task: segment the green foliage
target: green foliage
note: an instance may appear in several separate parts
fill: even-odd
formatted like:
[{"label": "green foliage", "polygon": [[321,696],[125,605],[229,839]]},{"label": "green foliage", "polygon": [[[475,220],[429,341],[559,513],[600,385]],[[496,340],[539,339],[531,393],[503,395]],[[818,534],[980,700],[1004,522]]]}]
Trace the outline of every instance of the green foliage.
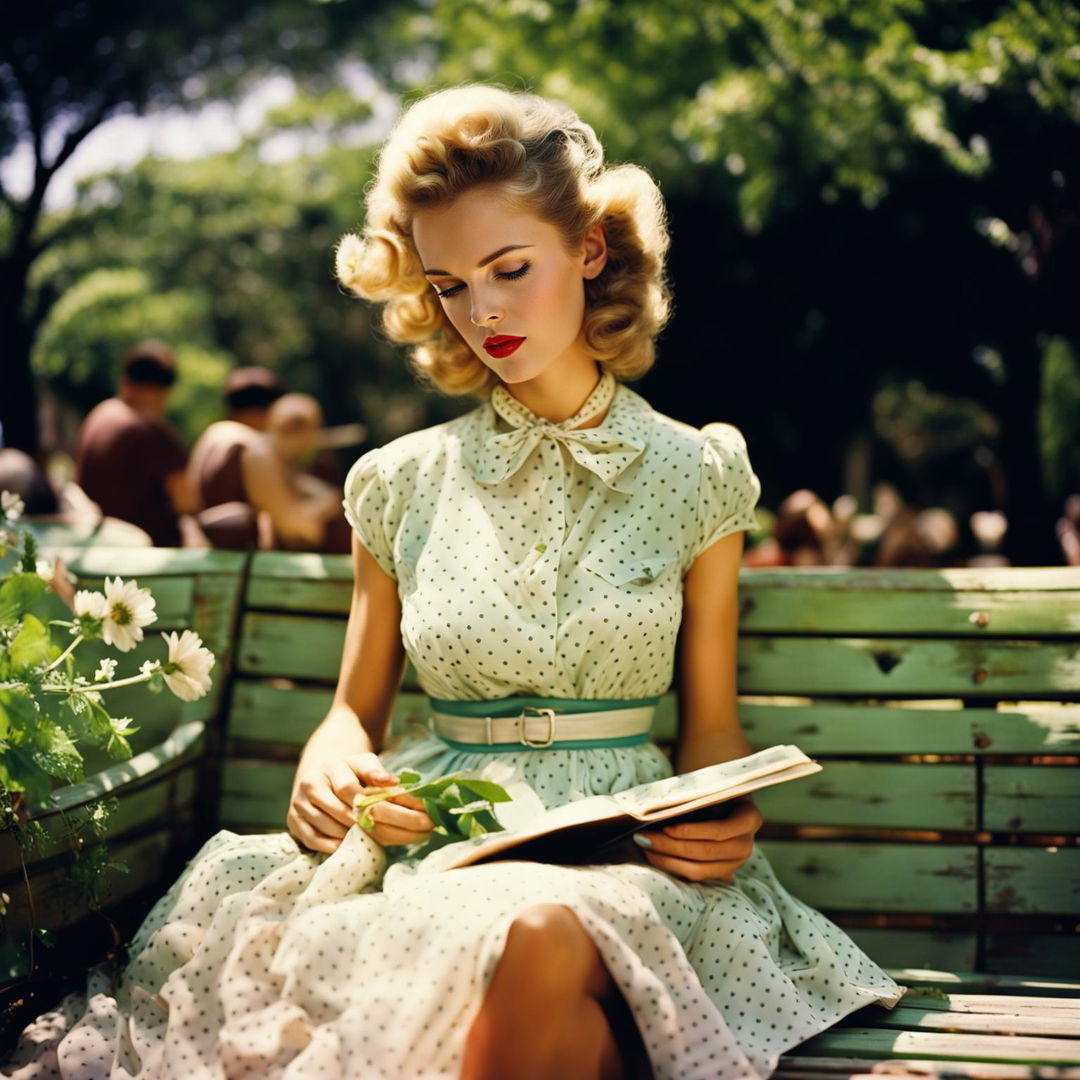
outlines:
[{"label": "green foliage", "polygon": [[495,803],[511,801],[504,788],[479,774],[459,773],[422,783],[419,773],[404,769],[399,776],[399,785],[364,788],[355,805],[359,824],[368,831],[375,826],[369,812],[371,806],[404,792],[423,801],[425,809],[434,824],[432,837],[411,854],[427,853],[446,844],[503,830],[492,809]]}]

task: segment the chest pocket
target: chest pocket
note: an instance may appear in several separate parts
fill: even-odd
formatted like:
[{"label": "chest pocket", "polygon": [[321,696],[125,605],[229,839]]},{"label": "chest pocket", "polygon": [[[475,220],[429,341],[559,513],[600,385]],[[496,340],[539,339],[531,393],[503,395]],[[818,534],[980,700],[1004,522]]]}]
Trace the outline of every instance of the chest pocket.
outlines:
[{"label": "chest pocket", "polygon": [[646,587],[655,582],[675,564],[677,557],[674,552],[663,552],[647,554],[591,552],[582,559],[580,565],[585,569],[617,587]]}]

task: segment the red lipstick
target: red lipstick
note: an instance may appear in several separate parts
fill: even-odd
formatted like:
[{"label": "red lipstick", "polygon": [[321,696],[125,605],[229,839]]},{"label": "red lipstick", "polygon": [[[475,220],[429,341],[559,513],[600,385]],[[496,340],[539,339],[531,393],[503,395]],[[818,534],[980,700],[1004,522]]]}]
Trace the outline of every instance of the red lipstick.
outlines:
[{"label": "red lipstick", "polygon": [[496,335],[484,341],[483,346],[490,355],[497,358],[502,358],[510,355],[527,338],[502,335]]}]

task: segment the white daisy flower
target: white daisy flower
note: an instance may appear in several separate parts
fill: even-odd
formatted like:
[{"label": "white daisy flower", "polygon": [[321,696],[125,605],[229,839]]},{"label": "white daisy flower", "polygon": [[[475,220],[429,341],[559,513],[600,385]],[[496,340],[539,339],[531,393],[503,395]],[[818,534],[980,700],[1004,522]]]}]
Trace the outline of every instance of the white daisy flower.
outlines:
[{"label": "white daisy flower", "polygon": [[4,490],[6,491],[0,492],[0,509],[7,521],[13,523],[19,519],[25,509],[25,504],[18,494]]},{"label": "white daisy flower", "polygon": [[169,652],[168,659],[161,669],[165,681],[171,691],[183,701],[193,701],[205,695],[213,684],[209,672],[215,661],[212,652],[203,646],[201,637],[195,631],[185,630],[179,636],[174,632],[161,635],[167,644]]},{"label": "white daisy flower", "polygon": [[100,661],[99,665],[94,677],[95,682],[106,682],[112,680],[115,674],[117,663],[114,659],[106,658]]},{"label": "white daisy flower", "polygon": [[85,617],[93,619],[103,619],[106,612],[106,598],[103,593],[87,590],[80,590],[75,593],[73,605],[74,614],[78,617]]},{"label": "white daisy flower", "polygon": [[143,637],[142,628],[156,620],[155,599],[148,590],[140,589],[134,580],[125,583],[120,577],[113,579],[105,578],[105,596],[107,605],[103,626],[103,635],[105,642],[123,652],[131,651]]}]

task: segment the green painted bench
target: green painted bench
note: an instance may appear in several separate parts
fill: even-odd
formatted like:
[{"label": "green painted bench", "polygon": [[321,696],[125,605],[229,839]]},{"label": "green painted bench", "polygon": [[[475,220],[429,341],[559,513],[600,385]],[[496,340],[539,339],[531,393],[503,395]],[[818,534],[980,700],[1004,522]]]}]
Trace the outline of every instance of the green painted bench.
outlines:
[{"label": "green painted bench", "polygon": [[[791,890],[832,917],[911,990],[897,1010],[865,1009],[783,1058],[780,1072],[791,1080],[864,1074],[1080,1077],[1080,847],[1080,571],[1068,567],[988,570],[744,570],[741,576],[740,715],[754,747],[792,741],[826,766],[819,775],[757,796],[767,822],[759,841]],[[282,827],[297,752],[329,704],[338,668],[351,590],[350,560],[339,556],[88,550],[73,565],[87,580],[117,571],[152,586],[176,624],[195,624],[221,659],[213,697],[161,717],[160,732],[181,721],[206,727],[171,774],[187,781],[135,780],[136,793],[169,785],[164,824],[135,823],[119,813],[118,845],[164,833],[169,852],[183,851],[217,825],[245,832]],[[408,672],[394,712],[394,731],[424,720],[426,703]],[[658,740],[669,746],[677,728],[677,700],[668,694],[659,713]]]}]

